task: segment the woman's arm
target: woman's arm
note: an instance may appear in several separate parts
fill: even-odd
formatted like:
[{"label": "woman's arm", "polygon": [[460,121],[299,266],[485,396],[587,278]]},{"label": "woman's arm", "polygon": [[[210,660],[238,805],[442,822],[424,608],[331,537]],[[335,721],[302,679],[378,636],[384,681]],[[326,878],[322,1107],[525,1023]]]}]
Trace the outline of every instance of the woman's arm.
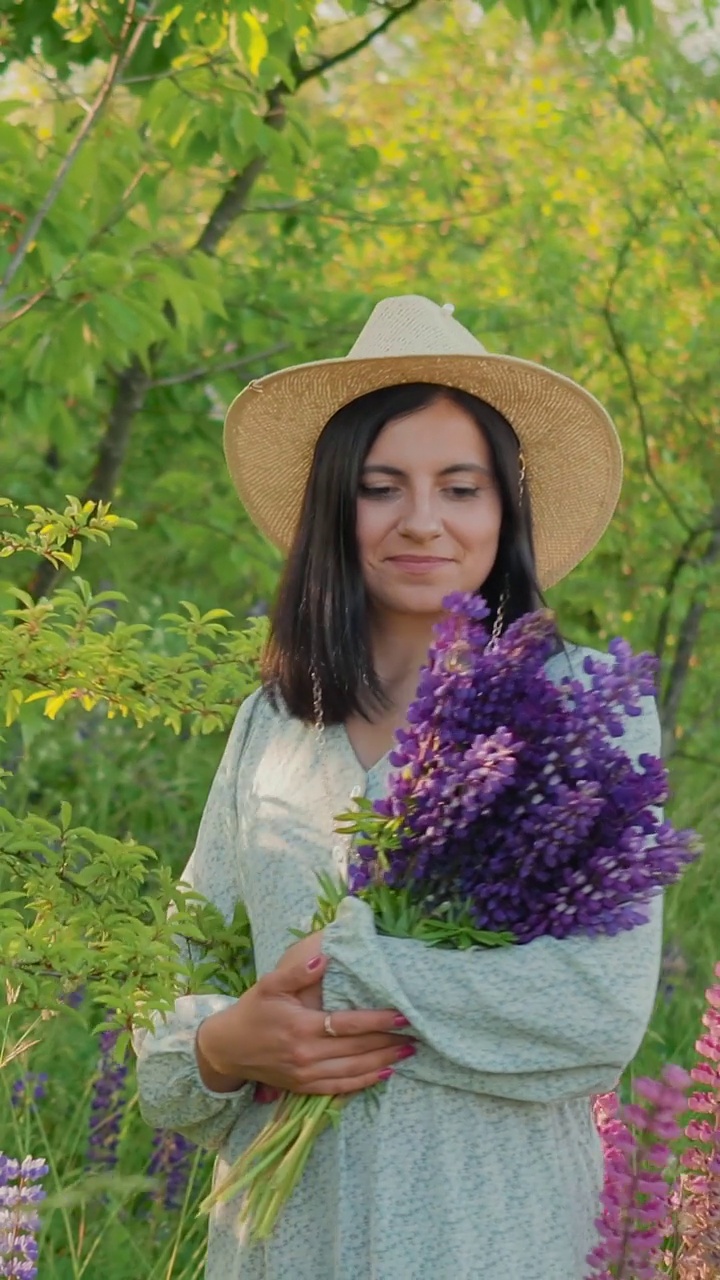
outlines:
[{"label": "woman's arm", "polygon": [[[196,1051],[196,1039],[203,1020],[233,1005],[237,997],[218,994],[180,996],[171,1014],[156,1017],[153,1031],[136,1027],[133,1038],[136,1055],[140,1110],[149,1125],[181,1132],[198,1145],[214,1149],[220,1145],[243,1111],[250,1109],[255,1084],[248,1083],[237,1089],[212,1089],[203,1081]],[[192,855],[181,878],[214,904],[229,922],[240,896],[236,779],[240,754],[244,747],[257,694],[253,694],[241,705],[207,800]],[[221,1084],[216,1075],[210,1082]]]},{"label": "woman's arm", "polygon": [[[539,939],[526,945],[470,953],[426,948],[422,943],[376,935],[371,910],[359,900],[346,899],[335,922],[324,930],[322,947],[330,962],[323,982],[326,1009],[373,1004],[393,1005],[410,1019],[411,1030],[420,1040],[416,1057],[403,1062],[402,1071],[428,1081],[527,1102],[543,1102],[610,1090],[641,1043],[652,1012],[660,967],[663,903],[659,895],[653,902],[648,923],[610,938]],[[658,753],[660,728],[654,703],[648,699],[642,716],[628,721],[624,749],[635,758],[642,752]]]},{"label": "woman's arm", "polygon": [[657,899],[651,922],[611,938],[540,939],[530,944],[483,952],[455,952],[428,948],[422,943],[376,935],[370,908],[356,900],[346,900],[336,922],[324,929],[323,951],[331,959],[323,983],[326,1009],[392,1005],[410,1020],[409,1032],[419,1039],[417,1056],[402,1063],[402,1071],[430,1082],[530,1102],[543,1102],[611,1090],[639,1047],[651,1015],[658,978],[661,932],[661,903]]}]

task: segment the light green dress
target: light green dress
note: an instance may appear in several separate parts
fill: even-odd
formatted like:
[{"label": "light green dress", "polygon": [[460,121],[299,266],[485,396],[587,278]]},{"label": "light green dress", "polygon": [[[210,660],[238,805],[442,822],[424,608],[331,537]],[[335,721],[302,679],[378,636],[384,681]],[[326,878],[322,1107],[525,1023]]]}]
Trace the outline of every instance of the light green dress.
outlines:
[{"label": "light green dress", "polygon": [[[367,906],[349,899],[323,940],[330,962],[324,984],[325,1008],[392,1007],[407,1015],[419,1044],[416,1057],[400,1062],[374,1110],[359,1096],[348,1104],[339,1129],[323,1132],[299,1185],[269,1242],[250,1246],[237,1225],[237,1202],[216,1210],[210,1225],[206,1280],[584,1280],[602,1178],[601,1149],[591,1115],[590,1095],[611,1090],[640,1045],[651,1014],[659,974],[662,906],[657,898],[648,924],[610,939],[537,940],[525,946],[470,953],[430,950],[419,943],[377,936]],[[293,940],[290,928],[308,928],[316,900],[315,872],[342,869],[342,850],[333,837],[333,818],[359,793],[376,799],[385,793],[389,766],[386,757],[366,773],[341,726],[326,730],[326,769],[322,769],[315,729],[274,710],[261,691],[250,697],[239,712],[206,805],[195,848],[183,876],[230,917],[236,900],[243,899],[250,914],[259,974],[271,970]],[[231,1094],[213,1094],[200,1079],[193,1051],[201,1019],[233,1002],[220,994],[181,997],[165,1023],[135,1035],[142,1114],[150,1125],[176,1130],[218,1153],[215,1176],[222,1175],[271,1115],[271,1107],[254,1103],[252,1083]],[[624,747],[633,756],[660,751],[656,706],[648,699],[642,716],[627,721]],[[547,664],[553,679],[570,673],[565,654]],[[579,675],[586,650],[570,649],[572,672]]]}]

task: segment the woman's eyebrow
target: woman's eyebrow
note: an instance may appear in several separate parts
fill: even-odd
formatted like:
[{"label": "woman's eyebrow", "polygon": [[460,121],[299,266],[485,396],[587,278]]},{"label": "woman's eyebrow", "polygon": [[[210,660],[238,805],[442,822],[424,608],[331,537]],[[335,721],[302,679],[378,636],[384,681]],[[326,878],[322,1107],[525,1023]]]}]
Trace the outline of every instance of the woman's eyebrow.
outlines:
[{"label": "woman's eyebrow", "polygon": [[[488,476],[492,474],[490,470],[481,464],[467,462],[450,465],[439,471],[437,475],[444,476],[458,472],[469,473],[481,473]],[[402,469],[385,464],[368,464],[363,469],[363,475],[373,472],[400,478],[407,478],[407,474]]]}]

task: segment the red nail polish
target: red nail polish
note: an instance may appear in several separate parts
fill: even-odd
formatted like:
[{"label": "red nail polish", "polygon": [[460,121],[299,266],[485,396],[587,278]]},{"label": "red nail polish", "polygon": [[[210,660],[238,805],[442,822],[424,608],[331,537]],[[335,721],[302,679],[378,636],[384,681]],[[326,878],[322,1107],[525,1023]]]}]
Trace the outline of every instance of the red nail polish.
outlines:
[{"label": "red nail polish", "polygon": [[260,1104],[271,1104],[279,1100],[281,1096],[281,1090],[258,1082],[254,1091],[254,1100]]},{"label": "red nail polish", "polygon": [[413,1044],[408,1043],[402,1046],[397,1055],[399,1060],[408,1058],[415,1055],[416,1049]]},{"label": "red nail polish", "polygon": [[312,958],[307,964],[307,969],[311,971],[317,970],[322,964],[324,956],[321,954]]},{"label": "red nail polish", "polygon": [[392,1024],[396,1027],[406,1027],[410,1025],[410,1020],[403,1015],[399,1013],[394,1019]]},{"label": "red nail polish", "polygon": [[387,1080],[395,1074],[393,1068],[386,1068],[378,1073],[378,1080],[383,1081]]}]

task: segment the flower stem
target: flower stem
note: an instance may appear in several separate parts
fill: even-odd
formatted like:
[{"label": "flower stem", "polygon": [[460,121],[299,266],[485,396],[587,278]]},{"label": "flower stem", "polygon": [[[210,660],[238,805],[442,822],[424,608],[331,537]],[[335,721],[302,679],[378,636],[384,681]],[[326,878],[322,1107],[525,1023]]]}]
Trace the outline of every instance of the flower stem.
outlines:
[{"label": "flower stem", "polygon": [[314,1098],[312,1107],[307,1109],[305,1121],[298,1136],[265,1184],[253,1184],[249,1190],[243,1219],[250,1222],[251,1239],[265,1240],[271,1233],[282,1209],[291,1197],[301,1177],[318,1136],[333,1120],[332,1111],[341,1109],[343,1102],[332,1096],[319,1096]]}]

